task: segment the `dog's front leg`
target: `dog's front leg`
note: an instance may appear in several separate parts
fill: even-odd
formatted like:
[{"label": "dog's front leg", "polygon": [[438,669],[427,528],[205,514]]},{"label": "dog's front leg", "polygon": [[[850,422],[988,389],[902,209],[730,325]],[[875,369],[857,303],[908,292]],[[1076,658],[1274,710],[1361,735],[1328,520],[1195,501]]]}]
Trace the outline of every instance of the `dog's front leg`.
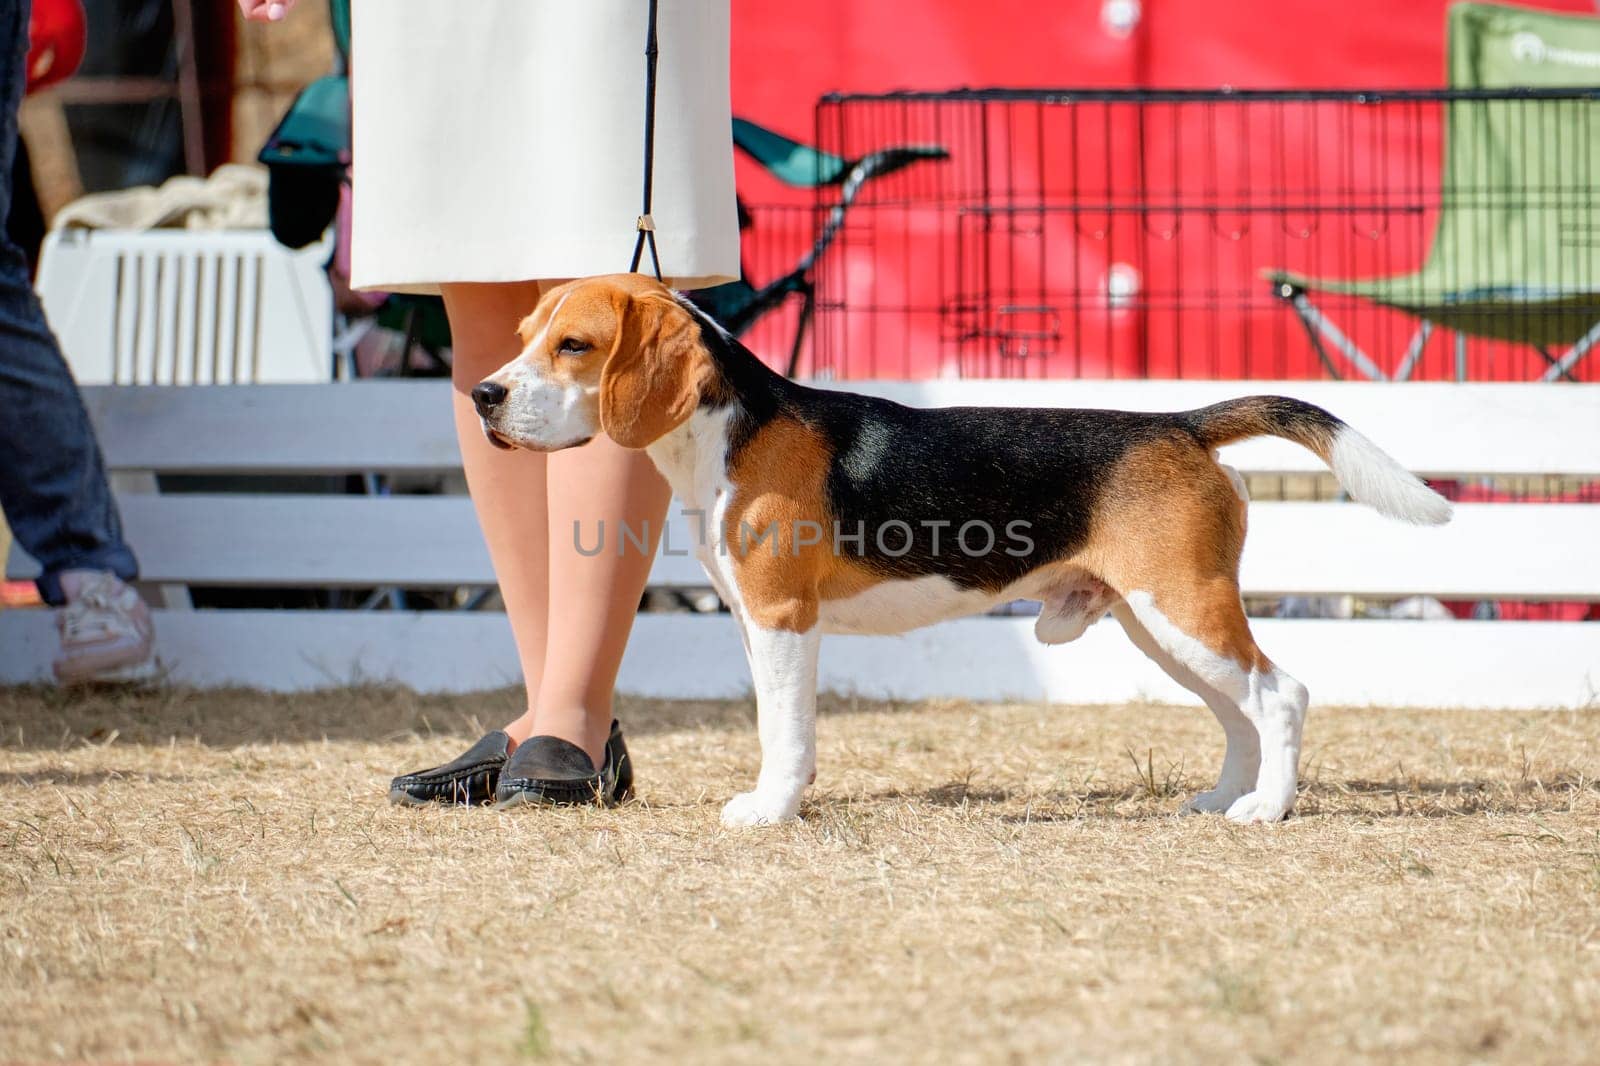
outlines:
[{"label": "dog's front leg", "polygon": [[815,707],[820,626],[814,625],[807,633],[766,629],[746,621],[743,629],[757,698],[758,728],[763,759],[755,790],[735,796],[722,810],[722,824],[734,827],[774,824],[795,819],[805,790],[814,779],[816,750]]}]

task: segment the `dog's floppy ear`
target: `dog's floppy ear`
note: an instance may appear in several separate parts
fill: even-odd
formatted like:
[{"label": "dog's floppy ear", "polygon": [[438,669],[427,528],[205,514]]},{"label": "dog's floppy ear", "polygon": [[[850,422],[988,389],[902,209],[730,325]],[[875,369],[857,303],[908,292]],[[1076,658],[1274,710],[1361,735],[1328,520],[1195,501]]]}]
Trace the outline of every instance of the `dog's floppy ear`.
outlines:
[{"label": "dog's floppy ear", "polygon": [[618,322],[615,344],[602,372],[600,387],[600,419],[603,430],[616,442],[627,448],[643,448],[685,422],[700,402],[702,390],[712,372],[711,361],[702,344],[697,326],[689,314],[672,299],[653,295],[633,296],[618,292],[616,299]]},{"label": "dog's floppy ear", "polygon": [[516,331],[522,349],[526,349],[532,341],[534,334],[534,325],[537,309],[521,319]]}]

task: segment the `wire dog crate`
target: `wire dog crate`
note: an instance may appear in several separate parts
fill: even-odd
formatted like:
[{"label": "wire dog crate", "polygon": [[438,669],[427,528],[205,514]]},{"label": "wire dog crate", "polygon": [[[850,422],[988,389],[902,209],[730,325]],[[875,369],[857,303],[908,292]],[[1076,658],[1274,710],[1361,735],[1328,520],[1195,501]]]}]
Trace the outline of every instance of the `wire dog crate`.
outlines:
[{"label": "wire dog crate", "polygon": [[822,261],[811,373],[845,378],[938,376],[1600,381],[1600,247],[1600,88],[1430,91],[1082,91],[988,90],[826,96],[817,112],[817,145],[840,156],[857,156],[881,144],[938,144],[950,158],[887,177],[862,193],[835,253]]}]

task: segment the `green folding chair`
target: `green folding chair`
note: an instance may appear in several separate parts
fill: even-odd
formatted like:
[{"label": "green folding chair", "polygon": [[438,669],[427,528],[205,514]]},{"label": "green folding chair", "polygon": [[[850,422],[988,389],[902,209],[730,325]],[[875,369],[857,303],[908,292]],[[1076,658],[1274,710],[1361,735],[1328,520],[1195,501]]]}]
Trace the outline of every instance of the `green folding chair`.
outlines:
[{"label": "green folding chair", "polygon": [[[1405,380],[1413,373],[1432,330],[1443,327],[1456,331],[1456,377],[1466,377],[1465,336],[1528,343],[1547,361],[1541,380],[1574,379],[1572,371],[1600,340],[1600,97],[1528,98],[1457,99],[1447,103],[1440,209],[1432,242],[1422,268],[1405,274],[1363,279],[1321,278],[1278,269],[1266,273],[1277,295],[1294,309],[1324,364],[1339,377],[1326,345],[1340,352],[1362,375],[1375,380]],[[1477,3],[1460,3],[1448,11],[1448,80],[1451,89],[1580,88],[1600,86],[1600,19]],[[1417,316],[1421,322],[1391,376],[1315,304],[1324,295],[1358,297]]]}]

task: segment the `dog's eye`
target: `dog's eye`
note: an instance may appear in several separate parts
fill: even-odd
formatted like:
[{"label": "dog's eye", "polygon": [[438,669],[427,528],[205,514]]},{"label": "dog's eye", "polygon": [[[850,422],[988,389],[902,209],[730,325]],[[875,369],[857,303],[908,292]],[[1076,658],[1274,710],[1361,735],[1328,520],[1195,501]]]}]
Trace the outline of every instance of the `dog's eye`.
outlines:
[{"label": "dog's eye", "polygon": [[591,345],[572,337],[567,337],[561,341],[558,350],[559,354],[570,355],[580,355],[590,350]]}]

